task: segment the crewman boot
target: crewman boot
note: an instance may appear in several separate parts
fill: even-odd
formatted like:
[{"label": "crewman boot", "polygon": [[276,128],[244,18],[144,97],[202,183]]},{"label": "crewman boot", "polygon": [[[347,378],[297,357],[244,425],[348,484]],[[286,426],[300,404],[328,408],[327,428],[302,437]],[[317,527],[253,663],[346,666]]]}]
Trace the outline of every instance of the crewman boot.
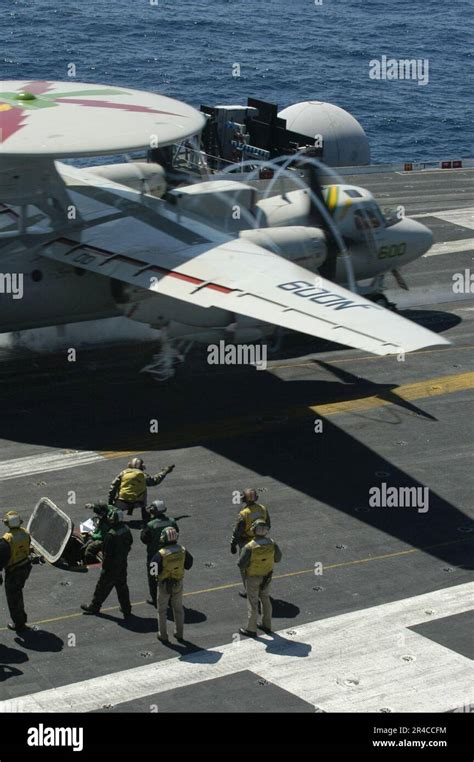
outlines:
[{"label": "crewman boot", "polygon": [[16,624],[12,622],[8,622],[7,624],[7,628],[13,631],[20,632],[26,629],[26,625],[25,623],[21,624]]},{"label": "crewman boot", "polygon": [[257,632],[253,632],[244,628],[239,628],[238,632],[242,635],[249,637],[256,638],[257,636]]},{"label": "crewman boot", "polygon": [[85,614],[92,615],[97,615],[100,611],[100,607],[95,606],[92,604],[83,604],[79,607],[82,609]]}]

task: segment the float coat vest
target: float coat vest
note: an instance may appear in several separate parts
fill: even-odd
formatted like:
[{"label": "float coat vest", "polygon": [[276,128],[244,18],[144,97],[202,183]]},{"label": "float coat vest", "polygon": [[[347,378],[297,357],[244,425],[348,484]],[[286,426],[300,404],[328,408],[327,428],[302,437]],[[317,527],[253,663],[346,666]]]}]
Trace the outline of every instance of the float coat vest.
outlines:
[{"label": "float coat vest", "polygon": [[246,506],[239,514],[240,518],[244,520],[245,525],[244,530],[246,535],[249,539],[253,537],[253,533],[251,529],[252,523],[258,519],[263,519],[266,523],[268,520],[268,512],[265,506],[257,503]]},{"label": "float coat vest", "polygon": [[146,490],[146,476],[144,472],[139,469],[127,468],[121,474],[120,486],[118,496],[119,499],[130,503],[137,502],[145,498]]},{"label": "float coat vest", "polygon": [[168,579],[178,581],[183,579],[184,575],[184,567],[186,551],[184,547],[178,544],[174,544],[160,549],[159,552],[162,559],[162,570],[158,577],[159,582]]},{"label": "float coat vest", "polygon": [[275,552],[274,541],[267,537],[258,537],[251,540],[246,547],[251,550],[251,557],[249,566],[246,569],[246,576],[264,577],[273,571]]},{"label": "float coat vest", "polygon": [[30,546],[30,535],[26,530],[20,527],[11,529],[3,535],[2,539],[9,543],[10,549],[10,557],[6,567],[6,569],[10,569],[23,565],[29,560]]}]

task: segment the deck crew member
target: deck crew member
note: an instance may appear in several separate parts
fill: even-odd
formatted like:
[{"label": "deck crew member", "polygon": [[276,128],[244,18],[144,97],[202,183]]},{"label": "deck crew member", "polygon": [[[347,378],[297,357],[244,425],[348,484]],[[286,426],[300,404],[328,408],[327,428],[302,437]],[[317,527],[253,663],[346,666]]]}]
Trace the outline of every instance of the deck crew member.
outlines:
[{"label": "deck crew member", "polygon": [[108,502],[120,509],[127,512],[127,515],[132,515],[134,507],[139,507],[141,510],[141,518],[145,525],[149,519],[146,509],[147,499],[147,487],[159,485],[167,475],[176,467],[172,465],[166,467],[156,474],[152,476],[146,473],[143,459],[139,458],[133,458],[129,463],[127,468],[122,471],[116,476],[111,485],[108,498]]},{"label": "deck crew member", "polygon": [[109,505],[105,502],[98,502],[96,503],[86,503],[85,508],[94,512],[98,518],[95,529],[90,535],[84,545],[82,552],[83,561],[87,565],[97,563],[99,554],[103,549],[103,545],[106,535],[110,528],[110,524],[108,520],[109,511],[114,510],[114,506]]},{"label": "deck crew member", "polygon": [[259,600],[262,606],[262,622],[258,627],[266,632],[272,632],[272,606],[269,594],[274,564],[280,562],[282,556],[280,548],[268,535],[269,527],[264,520],[259,519],[251,525],[254,536],[242,549],[238,564],[245,577],[245,583],[247,594],[248,618],[247,627],[238,629],[240,634],[251,637],[256,637]]},{"label": "deck crew member", "polygon": [[[10,630],[21,631],[26,628],[27,616],[24,608],[23,589],[31,571],[31,562],[30,558],[31,540],[29,532],[20,525],[24,522],[17,511],[8,511],[5,515],[3,520],[6,526],[7,530],[0,540],[0,571],[5,570],[5,592],[11,620],[7,625]],[[4,582],[0,573],[0,585]]]},{"label": "deck crew member", "polygon": [[147,574],[150,597],[147,599],[147,603],[157,607],[157,580],[156,576],[150,573],[150,564],[152,559],[162,546],[161,537],[163,530],[169,527],[174,528],[179,534],[179,528],[176,519],[166,515],[167,507],[164,500],[154,500],[147,509],[150,520],[142,530],[140,535],[140,539],[147,547]]},{"label": "deck crew member", "polygon": [[132,535],[129,528],[123,522],[123,512],[115,508],[108,513],[108,520],[110,527],[104,539],[102,570],[93,595],[92,602],[88,605],[81,605],[81,609],[87,614],[98,614],[103,603],[115,586],[121,611],[127,618],[131,613],[131,607],[129,591],[127,581],[127,560],[133,541]]},{"label": "deck crew member", "polygon": [[[257,503],[258,497],[257,491],[253,488],[248,488],[243,491],[242,495],[244,502],[244,506],[237,516],[237,521],[232,534],[230,548],[232,554],[237,553],[237,546],[241,550],[253,537],[251,526],[257,519],[261,519],[265,521],[269,528],[272,526],[268,509],[262,504]],[[239,593],[242,597],[246,597],[245,589],[244,592]],[[242,573],[242,579],[245,588],[245,579]]]},{"label": "deck crew member", "polygon": [[183,596],[183,584],[184,572],[192,567],[193,557],[183,546],[179,544],[177,531],[172,527],[168,527],[163,532],[161,537],[162,547],[151,560],[151,571],[157,576],[158,584],[158,631],[157,638],[163,642],[168,642],[167,623],[167,610],[170,602],[173,613],[175,625],[175,636],[178,641],[183,641],[184,617],[184,612],[182,600]]}]

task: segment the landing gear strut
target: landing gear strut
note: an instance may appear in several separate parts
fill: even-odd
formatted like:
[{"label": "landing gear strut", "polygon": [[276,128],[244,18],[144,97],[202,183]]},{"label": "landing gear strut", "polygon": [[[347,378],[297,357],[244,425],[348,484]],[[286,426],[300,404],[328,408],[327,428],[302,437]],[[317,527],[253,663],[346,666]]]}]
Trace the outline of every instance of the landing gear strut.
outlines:
[{"label": "landing gear strut", "polygon": [[188,353],[194,342],[191,340],[182,340],[180,341],[169,339],[164,330],[161,340],[160,351],[153,355],[150,363],[143,367],[139,372],[150,374],[154,381],[161,382],[167,381],[175,376],[176,372],[176,367],[184,362]]},{"label": "landing gear strut", "polygon": [[384,308],[389,310],[396,311],[396,304],[388,300],[386,296],[382,293],[374,293],[376,294],[367,295],[367,299]]}]

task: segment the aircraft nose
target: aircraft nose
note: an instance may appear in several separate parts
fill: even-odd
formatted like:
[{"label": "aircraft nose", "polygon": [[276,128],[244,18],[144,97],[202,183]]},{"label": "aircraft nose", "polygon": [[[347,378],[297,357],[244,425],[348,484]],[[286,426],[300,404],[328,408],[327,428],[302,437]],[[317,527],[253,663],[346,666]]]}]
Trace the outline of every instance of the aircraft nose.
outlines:
[{"label": "aircraft nose", "polygon": [[420,223],[412,220],[416,224],[417,228],[417,239],[416,244],[418,252],[418,256],[421,256],[427,252],[431,247],[433,243],[433,235],[432,230]]},{"label": "aircraft nose", "polygon": [[411,261],[420,257],[429,250],[433,243],[433,233],[429,228],[416,220],[409,218],[404,218],[399,224],[398,231],[403,234],[404,239],[408,242],[405,261]]}]

